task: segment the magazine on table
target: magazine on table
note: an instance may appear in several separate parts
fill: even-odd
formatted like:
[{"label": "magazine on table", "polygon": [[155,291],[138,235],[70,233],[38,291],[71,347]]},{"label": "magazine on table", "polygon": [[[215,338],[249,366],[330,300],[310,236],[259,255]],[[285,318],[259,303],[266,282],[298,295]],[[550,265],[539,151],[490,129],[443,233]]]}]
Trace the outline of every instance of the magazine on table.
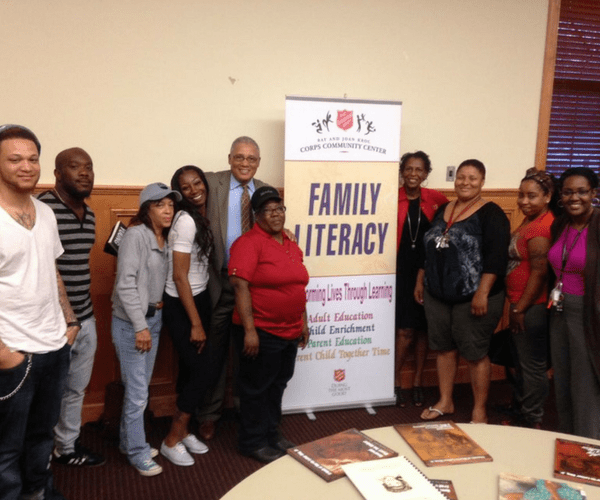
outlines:
[{"label": "magazine on table", "polygon": [[484,450],[466,433],[453,422],[449,421],[438,421],[432,422],[394,425],[395,429],[427,466],[435,466],[467,464],[493,461],[492,457]]},{"label": "magazine on table", "polygon": [[287,453],[328,482],[338,479],[344,476],[342,465],[359,462],[396,457],[398,453],[366,435],[356,429],[348,429],[348,430],[311,442],[288,449]]},{"label": "magazine on table", "polygon": [[578,482],[600,486],[600,446],[586,443],[557,438],[555,446],[554,477],[566,480]]},{"label": "magazine on table", "polygon": [[346,474],[365,499],[370,500],[383,500],[387,499],[408,500],[448,500],[411,461],[404,456],[382,460],[370,461],[343,465],[342,468]]},{"label": "magazine on table", "polygon": [[574,488],[566,484],[548,480],[514,474],[504,473],[499,474],[498,500],[505,500],[553,499],[584,500],[587,498],[583,490]]}]

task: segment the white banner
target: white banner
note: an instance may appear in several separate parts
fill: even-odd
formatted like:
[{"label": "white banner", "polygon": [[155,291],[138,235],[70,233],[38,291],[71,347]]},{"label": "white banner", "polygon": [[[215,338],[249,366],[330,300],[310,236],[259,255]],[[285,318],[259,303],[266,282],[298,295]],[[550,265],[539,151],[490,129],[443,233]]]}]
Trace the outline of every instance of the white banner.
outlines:
[{"label": "white banner", "polygon": [[286,227],[294,231],[305,256],[305,263],[311,277],[307,290],[307,310],[311,335],[309,345],[298,353],[295,374],[284,395],[283,409],[288,412],[390,403],[394,401],[394,333],[397,206],[401,103],[363,100],[288,97],[286,101],[285,202],[287,208]]}]

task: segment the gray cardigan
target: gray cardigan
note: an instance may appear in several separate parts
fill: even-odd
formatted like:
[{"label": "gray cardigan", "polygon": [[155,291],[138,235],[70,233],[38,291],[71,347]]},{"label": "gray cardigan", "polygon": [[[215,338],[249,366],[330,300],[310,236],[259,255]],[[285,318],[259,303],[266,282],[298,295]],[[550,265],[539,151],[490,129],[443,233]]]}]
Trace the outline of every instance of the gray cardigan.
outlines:
[{"label": "gray cardigan", "polygon": [[145,225],[139,225],[128,228],[119,247],[117,267],[117,275],[112,298],[113,304],[113,315],[121,319],[132,323],[135,333],[148,328],[145,317],[151,297],[162,297],[166,281],[168,266],[168,255],[166,242],[162,250],[159,247],[155,234]]}]

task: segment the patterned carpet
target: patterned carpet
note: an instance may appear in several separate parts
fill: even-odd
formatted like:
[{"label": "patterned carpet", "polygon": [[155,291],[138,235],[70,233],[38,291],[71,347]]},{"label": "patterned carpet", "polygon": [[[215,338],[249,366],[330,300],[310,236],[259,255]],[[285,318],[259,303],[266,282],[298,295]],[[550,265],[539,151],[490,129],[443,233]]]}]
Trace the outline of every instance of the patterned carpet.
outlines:
[{"label": "patterned carpet", "polygon": [[[105,433],[97,426],[91,423],[85,426],[82,433],[82,444],[105,455],[107,462],[104,466],[86,469],[53,464],[56,486],[68,500],[217,500],[240,481],[260,468],[262,464],[238,454],[236,450],[236,423],[233,411],[224,415],[218,427],[215,439],[209,442],[210,450],[207,454],[196,456],[196,464],[190,467],[177,467],[160,456],[156,459],[165,469],[161,475],[149,478],[140,476],[118,451],[116,442],[107,438]],[[286,415],[283,419],[282,430],[287,438],[298,444],[314,440],[349,428],[368,429],[418,421],[422,409],[414,407],[409,401],[407,408],[391,406],[375,408],[377,414],[371,415],[364,409],[318,412],[316,421],[310,421],[305,414]],[[510,388],[506,382],[494,382],[491,387],[489,417],[490,423],[499,424],[507,417],[495,407],[510,402]],[[455,386],[455,402],[456,412],[451,419],[457,422],[469,422],[472,399],[470,386],[464,384]],[[149,443],[157,448],[168,431],[170,418],[151,419],[147,428]],[[549,430],[556,430],[556,417],[551,396],[547,404],[547,412],[543,428]],[[425,393],[427,406],[436,403],[438,393],[436,388],[426,388]]]}]

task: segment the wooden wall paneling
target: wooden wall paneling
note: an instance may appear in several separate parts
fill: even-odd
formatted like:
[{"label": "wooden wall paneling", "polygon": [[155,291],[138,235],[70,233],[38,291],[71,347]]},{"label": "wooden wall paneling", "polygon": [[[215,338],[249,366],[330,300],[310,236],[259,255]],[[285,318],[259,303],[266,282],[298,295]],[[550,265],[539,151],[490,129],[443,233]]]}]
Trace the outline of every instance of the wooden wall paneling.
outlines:
[{"label": "wooden wall paneling", "polygon": [[[96,215],[96,243],[91,252],[90,262],[92,286],[91,291],[97,325],[98,343],[91,380],[86,393],[82,418],[84,423],[98,420],[103,414],[107,385],[111,382],[120,380],[120,371],[111,336],[112,303],[111,299],[116,273],[116,257],[104,252],[103,248],[112,228],[117,221],[127,224],[133,215],[137,212],[141,187],[97,186],[87,202]],[[177,370],[176,361],[169,335],[162,333],[154,372],[150,387],[150,397],[149,408],[158,416],[173,414],[175,406],[175,382]],[[35,192],[40,192],[54,187],[50,185],[39,185]]]},{"label": "wooden wall paneling", "polygon": [[[518,191],[517,189],[491,189],[483,191],[483,197],[488,200],[493,201],[501,207],[509,219],[511,226],[512,231],[522,222],[522,216],[519,211],[516,202]],[[423,373],[423,386],[437,386],[438,383],[435,352],[430,351],[426,361]],[[401,375],[402,387],[412,387],[414,372],[416,368],[415,364],[414,353],[411,351],[403,367]],[[462,358],[459,362],[459,366],[456,378],[456,383],[469,383],[470,379],[466,362]],[[505,371],[503,367],[492,365],[492,380],[501,380],[505,378]],[[505,306],[505,312],[498,326],[497,330],[508,327],[508,308]],[[442,189],[441,191],[450,201],[456,197],[453,189]]]},{"label": "wooden wall paneling", "polygon": [[[119,220],[126,224],[137,211],[140,187],[97,186],[88,202],[96,215],[96,243],[91,253],[92,297],[97,321],[98,345],[93,372],[84,403],[83,422],[96,421],[102,416],[106,394],[106,388],[109,383],[120,380],[119,366],[111,339],[111,298],[116,272],[116,258],[103,252],[103,248],[113,226]],[[177,370],[176,358],[169,335],[163,332],[161,336],[159,351],[150,388],[150,401],[149,408],[158,416],[173,414],[176,399],[175,386]],[[500,205],[509,218],[513,229],[522,221],[516,205],[517,190],[498,189],[484,191],[484,197]],[[424,384],[430,386],[437,385],[437,377],[434,353],[430,353],[425,367]],[[405,364],[402,375],[403,387],[411,387],[414,370],[414,359],[411,355]],[[461,362],[457,378],[457,382],[469,382],[466,364]],[[504,370],[498,366],[493,368],[493,379],[504,379]],[[35,191],[39,192],[52,187],[48,185],[41,185]],[[454,190],[442,190],[451,199],[454,195]]]}]

